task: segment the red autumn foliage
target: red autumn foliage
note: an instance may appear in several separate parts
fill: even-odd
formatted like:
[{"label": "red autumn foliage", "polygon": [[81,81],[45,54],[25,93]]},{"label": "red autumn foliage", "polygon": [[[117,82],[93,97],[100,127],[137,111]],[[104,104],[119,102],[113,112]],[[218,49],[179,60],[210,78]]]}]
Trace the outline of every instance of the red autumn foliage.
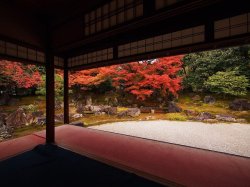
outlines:
[{"label": "red autumn foliage", "polygon": [[8,82],[9,83],[15,84],[18,88],[30,88],[38,85],[42,82],[42,78],[40,73],[35,65],[24,65],[20,63],[16,62],[12,62],[3,60],[1,61],[0,62],[0,67],[1,71],[0,72],[0,76],[4,78],[4,80]]},{"label": "red autumn foliage", "polygon": [[153,62],[144,61],[142,62],[135,62],[119,66],[119,67],[116,73],[116,77],[114,79],[114,85],[120,87],[124,87],[124,90],[132,94],[136,95],[137,99],[143,100],[150,96],[155,92],[161,93],[161,96],[165,96],[169,93],[173,94],[173,95],[177,96],[177,92],[181,89],[181,85],[182,79],[179,75],[178,77],[177,74],[181,68],[182,64],[181,60],[183,56],[179,54],[179,56],[160,58]]},{"label": "red autumn foliage", "polygon": [[69,85],[70,87],[76,85],[81,85],[86,87],[94,85],[98,85],[103,82],[105,81],[112,76],[114,66],[109,66],[111,67],[94,68],[96,69],[83,70],[79,71],[71,72],[69,76]]},{"label": "red autumn foliage", "polygon": [[182,64],[181,60],[184,57],[181,55],[178,56],[168,57],[157,59],[154,62],[150,61],[134,62],[126,64],[113,66],[73,72],[70,75],[70,86],[76,85],[80,85],[86,88],[86,87],[94,85],[97,86],[111,77],[113,84],[117,89],[121,89],[130,93],[134,95],[139,99],[143,100],[147,97],[151,96],[155,92],[159,92],[162,96],[166,96],[169,92],[177,97],[177,93],[181,88],[181,83],[182,79],[179,75],[178,77],[177,74],[181,68]]}]

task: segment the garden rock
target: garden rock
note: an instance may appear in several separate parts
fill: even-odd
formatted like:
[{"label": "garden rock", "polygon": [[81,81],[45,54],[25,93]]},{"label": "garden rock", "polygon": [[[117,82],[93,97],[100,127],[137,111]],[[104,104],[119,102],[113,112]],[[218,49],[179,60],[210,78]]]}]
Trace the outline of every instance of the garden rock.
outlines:
[{"label": "garden rock", "polygon": [[188,116],[198,116],[199,114],[200,113],[195,111],[189,110],[184,110],[184,113]]},{"label": "garden rock", "polygon": [[5,125],[1,127],[0,128],[0,141],[5,140],[3,139],[7,139],[11,137],[12,137],[13,129],[12,128]]},{"label": "garden rock", "polygon": [[[90,105],[87,105],[83,106],[83,111],[91,111],[92,106]],[[79,111],[78,113],[80,113]]]},{"label": "garden rock", "polygon": [[77,121],[69,123],[69,125],[77,126],[80,127],[84,127],[84,123],[80,121]]},{"label": "garden rock", "polygon": [[116,107],[119,105],[119,102],[117,98],[115,96],[112,100],[111,106]]},{"label": "garden rock", "polygon": [[129,108],[128,110],[120,112],[118,115],[118,117],[127,117],[125,116],[130,117],[135,117],[139,116],[141,112],[139,108]]},{"label": "garden rock", "polygon": [[15,112],[11,113],[6,119],[6,122],[7,126],[11,126],[15,128],[18,127],[25,125],[26,125],[27,121],[27,117],[23,108],[18,108]]},{"label": "garden rock", "polygon": [[78,113],[74,114],[72,117],[73,119],[77,119],[83,117],[83,115]]},{"label": "garden rock", "polygon": [[55,101],[55,110],[59,110],[63,108],[63,105],[61,101]]},{"label": "garden rock", "polygon": [[230,103],[229,106],[230,109],[233,110],[237,111],[250,110],[250,102],[246,99],[236,99]]},{"label": "garden rock", "polygon": [[91,111],[96,114],[102,112],[105,108],[105,106],[91,106],[90,108],[90,112]]},{"label": "garden rock", "polygon": [[64,120],[64,114],[56,114],[55,117],[55,122],[63,122]]},{"label": "garden rock", "polygon": [[231,122],[236,122],[236,120],[233,116],[225,114],[217,114],[219,115],[215,115],[216,119],[220,121]]},{"label": "garden rock", "polygon": [[116,115],[117,113],[117,107],[108,107],[103,110],[106,114],[111,115]]},{"label": "garden rock", "polygon": [[92,97],[90,96],[86,96],[86,103],[84,104],[88,105],[92,105]]},{"label": "garden rock", "polygon": [[79,113],[83,114],[85,110],[85,108],[81,102],[77,102],[76,107],[76,112]]},{"label": "garden rock", "polygon": [[194,118],[195,120],[202,121],[210,119],[214,119],[215,117],[211,114],[207,112],[203,112],[199,114],[199,116]]},{"label": "garden rock", "polygon": [[139,116],[141,113],[139,108],[130,108],[127,112],[128,116],[135,117]]},{"label": "garden rock", "polygon": [[205,96],[204,99],[204,103],[209,104],[214,104],[216,100],[214,97],[210,96]]},{"label": "garden rock", "polygon": [[39,117],[43,116],[44,112],[40,111],[34,111],[36,112],[32,112],[32,116],[35,117]]},{"label": "garden rock", "polygon": [[196,95],[191,98],[193,101],[197,101],[201,100],[201,97],[198,95]]},{"label": "garden rock", "polygon": [[179,106],[178,107],[176,103],[172,101],[173,102],[169,102],[168,107],[168,112],[171,113],[178,113],[182,111],[182,110]]},{"label": "garden rock", "polygon": [[38,117],[37,120],[37,125],[45,125],[46,123],[46,117]]},{"label": "garden rock", "polygon": [[36,123],[36,118],[31,114],[26,114],[26,124],[24,125],[28,126],[28,125]]},{"label": "garden rock", "polygon": [[6,119],[7,115],[3,113],[0,113],[0,127],[4,127],[2,126],[6,125]]}]

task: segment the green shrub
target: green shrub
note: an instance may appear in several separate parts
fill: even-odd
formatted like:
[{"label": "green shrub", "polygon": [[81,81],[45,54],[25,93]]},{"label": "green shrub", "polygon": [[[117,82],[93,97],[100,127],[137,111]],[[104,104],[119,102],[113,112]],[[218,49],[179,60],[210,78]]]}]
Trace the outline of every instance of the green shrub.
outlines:
[{"label": "green shrub", "polygon": [[166,113],[166,117],[168,120],[179,121],[187,121],[188,120],[187,116],[181,113],[168,113],[167,115]]},{"label": "green shrub", "polygon": [[207,87],[209,91],[220,94],[236,96],[245,96],[247,93],[248,84],[248,80],[246,76],[242,75],[238,75],[236,71],[229,71],[225,72],[218,72],[210,77],[208,79],[205,83],[206,88]]}]

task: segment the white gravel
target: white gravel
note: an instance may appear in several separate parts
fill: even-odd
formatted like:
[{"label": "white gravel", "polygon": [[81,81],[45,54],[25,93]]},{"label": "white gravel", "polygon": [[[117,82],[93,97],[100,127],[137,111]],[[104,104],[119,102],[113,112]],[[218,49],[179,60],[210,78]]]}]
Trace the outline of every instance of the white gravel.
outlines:
[{"label": "white gravel", "polygon": [[221,152],[237,155],[248,157],[250,157],[250,124],[240,124],[236,123],[232,124],[208,124],[200,122],[184,122],[161,120],[157,121],[134,121],[122,122],[110,123],[98,126],[93,126],[89,128],[107,131],[117,133],[150,139],[171,143],[205,149]]}]

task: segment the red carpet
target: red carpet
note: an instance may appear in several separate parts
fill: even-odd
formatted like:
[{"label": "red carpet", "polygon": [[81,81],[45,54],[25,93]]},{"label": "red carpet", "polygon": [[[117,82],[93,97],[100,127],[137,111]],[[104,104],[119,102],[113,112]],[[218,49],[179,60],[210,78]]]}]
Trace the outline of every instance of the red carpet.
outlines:
[{"label": "red carpet", "polygon": [[[127,170],[133,171],[142,175],[161,182],[165,184],[179,184],[187,186],[248,186],[250,183],[250,159],[202,150],[153,141],[121,135],[79,127],[64,125],[56,128],[56,144],[63,147],[84,155],[87,155],[96,159]],[[44,136],[44,132],[38,132],[37,135]],[[36,137],[34,142],[39,143]],[[0,144],[0,149],[4,146]],[[0,155],[0,159],[2,156],[2,150]]]},{"label": "red carpet", "polygon": [[0,160],[5,159],[11,156],[22,153],[22,152],[33,149],[36,146],[40,144],[44,144],[45,142],[45,138],[36,136],[37,135],[29,135],[23,137],[10,140],[3,142],[0,143]]}]

